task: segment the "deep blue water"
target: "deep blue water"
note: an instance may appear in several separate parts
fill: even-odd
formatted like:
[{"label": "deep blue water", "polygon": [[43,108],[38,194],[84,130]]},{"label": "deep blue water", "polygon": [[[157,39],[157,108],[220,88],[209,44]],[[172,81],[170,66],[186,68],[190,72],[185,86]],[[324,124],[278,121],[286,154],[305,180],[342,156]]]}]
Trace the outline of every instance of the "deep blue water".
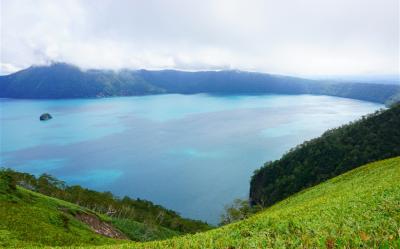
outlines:
[{"label": "deep blue water", "polygon": [[[0,99],[1,111],[1,138],[0,166],[10,167],[17,170],[37,174],[47,172],[71,184],[78,184],[98,190],[109,190],[116,194],[147,199],[177,211],[185,216],[217,223],[224,205],[235,198],[247,196],[251,174],[266,161],[276,159],[293,146],[319,135],[326,130],[356,119],[384,106],[378,104],[334,97],[302,95],[226,96],[196,95],[164,95],[94,99],[58,100],[20,100]],[[51,121],[39,122],[39,115],[45,112],[51,113],[54,117]]]}]

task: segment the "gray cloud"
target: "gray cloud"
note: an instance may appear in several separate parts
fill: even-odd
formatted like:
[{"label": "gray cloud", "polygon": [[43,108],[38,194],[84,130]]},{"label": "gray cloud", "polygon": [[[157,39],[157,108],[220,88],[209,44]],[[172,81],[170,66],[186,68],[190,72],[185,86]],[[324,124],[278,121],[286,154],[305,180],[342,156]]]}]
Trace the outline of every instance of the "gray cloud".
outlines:
[{"label": "gray cloud", "polygon": [[345,74],[388,74],[399,73],[399,2],[395,0],[257,0],[210,0],[194,1],[172,0],[168,1],[156,0],[139,1],[83,0],[56,1],[50,0],[1,0],[1,73],[5,74],[33,64],[44,64],[50,61],[63,61],[75,64],[85,68],[147,68],[151,69],[168,68],[191,70],[236,68],[246,70],[302,75]]}]

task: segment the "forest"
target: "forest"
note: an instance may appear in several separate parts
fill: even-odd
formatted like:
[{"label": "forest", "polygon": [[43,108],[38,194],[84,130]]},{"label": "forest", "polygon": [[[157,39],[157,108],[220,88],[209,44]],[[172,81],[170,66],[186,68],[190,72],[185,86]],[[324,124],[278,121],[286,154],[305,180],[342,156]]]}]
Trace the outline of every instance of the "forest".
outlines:
[{"label": "forest", "polygon": [[318,184],[343,173],[367,163],[400,155],[400,104],[396,103],[390,108],[385,110],[381,110],[369,115],[363,117],[359,120],[337,128],[326,131],[322,136],[303,143],[292,149],[284,155],[281,159],[274,161],[265,163],[263,167],[255,171],[250,184],[250,193],[249,197],[252,205],[270,206],[277,202],[286,198],[304,189]]}]

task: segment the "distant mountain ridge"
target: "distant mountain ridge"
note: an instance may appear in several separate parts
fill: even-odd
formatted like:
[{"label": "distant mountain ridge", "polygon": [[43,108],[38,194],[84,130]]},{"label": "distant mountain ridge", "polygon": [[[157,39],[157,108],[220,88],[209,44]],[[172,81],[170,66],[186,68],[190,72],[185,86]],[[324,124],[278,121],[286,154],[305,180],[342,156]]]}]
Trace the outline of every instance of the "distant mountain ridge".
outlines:
[{"label": "distant mountain ridge", "polygon": [[400,85],[337,82],[324,80],[312,80],[287,76],[283,76],[234,70],[224,71],[208,71],[192,72],[169,70],[150,71],[146,70],[122,70],[117,72],[109,70],[90,70],[84,71],[73,65],[62,63],[54,63],[48,66],[34,66],[6,76],[0,76],[0,97],[9,98],[51,99],[68,98],[87,98],[160,94],[169,93],[192,94],[199,93],[222,94],[307,94],[326,95],[350,98],[381,103],[397,101],[400,95]]}]

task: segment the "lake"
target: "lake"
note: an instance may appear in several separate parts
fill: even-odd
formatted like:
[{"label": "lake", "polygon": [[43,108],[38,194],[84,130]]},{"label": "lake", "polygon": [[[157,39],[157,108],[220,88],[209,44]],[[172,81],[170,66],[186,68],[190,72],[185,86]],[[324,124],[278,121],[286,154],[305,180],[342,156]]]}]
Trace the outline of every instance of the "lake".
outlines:
[{"label": "lake", "polygon": [[[222,96],[214,96],[205,94],[187,95],[170,94],[136,97],[124,97],[93,99],[53,100],[22,100],[0,99],[1,111],[1,137],[0,166],[34,174],[49,173],[70,184],[76,184],[102,191],[108,190],[119,196],[127,195],[134,198],[146,199],[177,211],[186,217],[204,220],[216,225],[225,204],[229,203],[235,198],[247,198],[251,174],[266,161],[278,159],[293,146],[320,135],[326,130],[357,119],[384,106],[379,104],[335,97],[302,95]],[[38,116],[48,111],[53,117],[51,121],[40,122]]]}]

